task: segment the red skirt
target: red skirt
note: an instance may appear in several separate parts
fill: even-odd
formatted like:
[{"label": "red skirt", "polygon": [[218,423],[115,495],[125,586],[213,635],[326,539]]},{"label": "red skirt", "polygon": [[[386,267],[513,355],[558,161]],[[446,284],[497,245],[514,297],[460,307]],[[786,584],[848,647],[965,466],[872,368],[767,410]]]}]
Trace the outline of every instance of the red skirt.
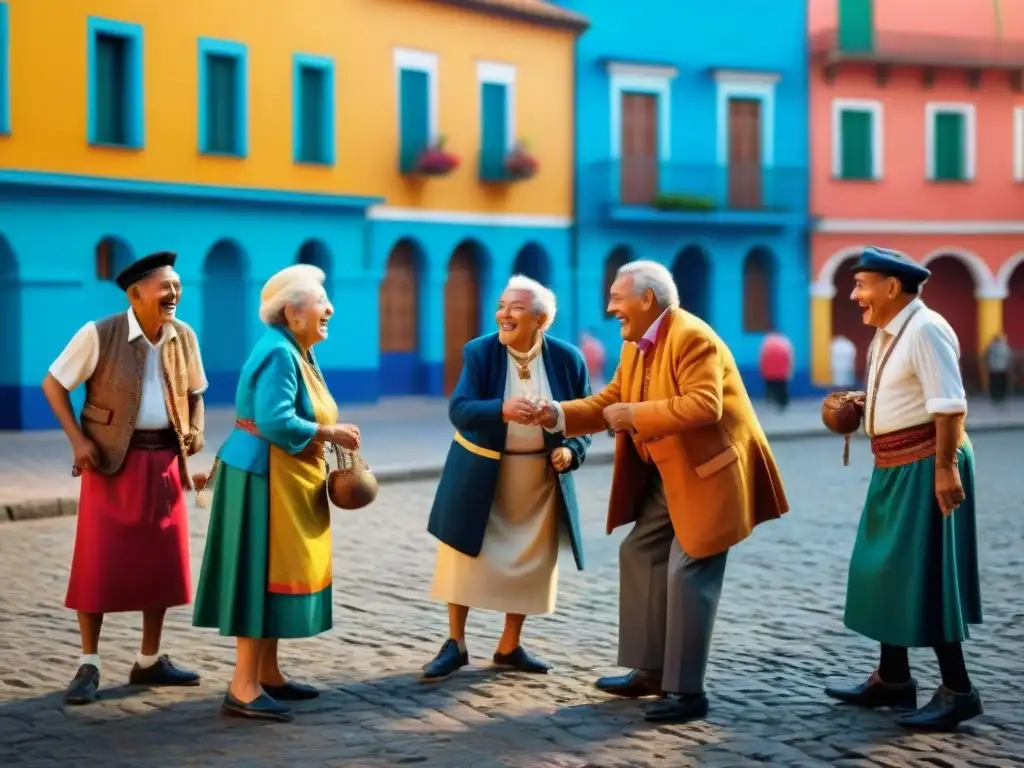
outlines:
[{"label": "red skirt", "polygon": [[74,553],[65,605],[72,610],[90,613],[104,613],[160,609],[187,604],[191,598],[188,516],[185,492],[182,488],[177,453],[173,450],[152,450],[130,449],[119,472],[111,476],[89,471],[82,472]]}]

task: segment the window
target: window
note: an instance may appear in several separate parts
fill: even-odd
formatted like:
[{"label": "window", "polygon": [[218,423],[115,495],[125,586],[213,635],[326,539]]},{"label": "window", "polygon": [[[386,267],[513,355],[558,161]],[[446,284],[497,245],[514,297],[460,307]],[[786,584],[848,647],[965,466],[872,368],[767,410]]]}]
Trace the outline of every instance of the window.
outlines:
[{"label": "window", "polygon": [[293,63],[293,116],[294,162],[331,165],[335,162],[334,111],[334,64],[332,59],[296,54]]},{"label": "window", "polygon": [[505,166],[506,157],[515,140],[514,90],[516,69],[512,66],[482,62],[477,65],[478,80],[480,84],[480,104],[481,138],[479,176],[484,181],[498,181],[507,177]]},{"label": "window", "polygon": [[877,180],[882,178],[883,137],[883,108],[880,101],[838,99],[833,101],[832,110],[832,172],[834,177],[843,180]]},{"label": "window", "polygon": [[436,55],[397,48],[395,52],[395,61],[397,72],[399,136],[399,165],[402,173],[410,173],[415,169],[421,154],[437,136],[437,93],[436,74],[437,62]]},{"label": "window", "polygon": [[142,26],[92,17],[88,23],[88,139],[91,144],[138,149],[144,144],[143,70],[142,57]]},{"label": "window", "polygon": [[199,40],[199,149],[205,154],[246,157],[248,149],[248,92],[247,49],[243,44],[205,38]]},{"label": "window", "polygon": [[841,51],[849,53],[863,53],[872,51],[874,39],[873,20],[873,0],[838,0],[838,46]]},{"label": "window", "polygon": [[941,182],[973,180],[975,172],[976,135],[975,130],[975,110],[972,104],[931,103],[926,105],[926,163],[928,180]]},{"label": "window", "polygon": [[11,130],[10,111],[10,67],[9,44],[9,18],[7,2],[0,2],[0,136],[9,134]]}]

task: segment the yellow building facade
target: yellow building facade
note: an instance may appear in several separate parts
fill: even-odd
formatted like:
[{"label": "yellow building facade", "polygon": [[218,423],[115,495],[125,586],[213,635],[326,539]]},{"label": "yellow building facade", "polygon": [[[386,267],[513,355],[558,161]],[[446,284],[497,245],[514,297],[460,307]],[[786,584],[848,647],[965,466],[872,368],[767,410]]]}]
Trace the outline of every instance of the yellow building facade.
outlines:
[{"label": "yellow building facade", "polygon": [[[141,3],[130,0],[0,0],[0,200],[21,200],[18,211],[0,204],[0,276],[25,300],[56,265],[42,261],[58,252],[59,290],[76,299],[51,329],[32,330],[9,310],[18,338],[19,363],[0,374],[0,388],[34,386],[44,365],[80,322],[121,300],[110,288],[110,277],[125,261],[155,250],[176,250],[184,281],[200,290],[183,314],[200,330],[214,400],[231,400],[238,369],[258,327],[252,295],[270,274],[297,259],[323,265],[336,302],[359,314],[367,335],[331,344],[323,364],[352,402],[390,394],[443,393],[455,383],[463,342],[488,328],[494,301],[512,270],[530,273],[569,297],[574,138],[574,43],[586,20],[540,0],[302,0],[258,14],[244,1]],[[0,417],[0,423],[49,421],[23,401],[17,417]]]}]

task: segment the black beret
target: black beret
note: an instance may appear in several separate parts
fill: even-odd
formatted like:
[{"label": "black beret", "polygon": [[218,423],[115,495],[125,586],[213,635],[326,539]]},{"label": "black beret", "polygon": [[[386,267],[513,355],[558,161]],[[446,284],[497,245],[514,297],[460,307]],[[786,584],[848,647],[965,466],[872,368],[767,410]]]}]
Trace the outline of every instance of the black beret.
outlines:
[{"label": "black beret", "polygon": [[116,284],[125,292],[132,286],[156,270],[166,267],[174,267],[177,257],[176,253],[164,251],[148,255],[134,262],[121,271],[115,278]]},{"label": "black beret", "polygon": [[895,250],[869,246],[864,249],[856,263],[851,268],[852,273],[870,272],[898,279],[907,293],[916,293],[919,286],[931,276],[930,270],[912,261],[907,255]]}]

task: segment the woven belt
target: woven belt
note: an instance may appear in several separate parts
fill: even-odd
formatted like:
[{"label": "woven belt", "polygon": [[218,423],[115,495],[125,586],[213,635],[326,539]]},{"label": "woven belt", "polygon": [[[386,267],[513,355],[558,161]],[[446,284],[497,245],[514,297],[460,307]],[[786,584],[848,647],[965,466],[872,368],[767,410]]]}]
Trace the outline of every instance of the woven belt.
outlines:
[{"label": "woven belt", "polygon": [[903,466],[935,455],[937,448],[937,434],[935,424],[931,422],[871,438],[871,449],[875,459],[875,466],[879,468],[889,468]]},{"label": "woven belt", "polygon": [[129,446],[134,449],[145,450],[171,450],[178,451],[180,447],[176,432],[172,429],[163,429],[161,430],[134,430],[131,436]]},{"label": "woven belt", "polygon": [[[311,440],[303,450],[294,456],[299,459],[314,463],[320,462],[325,460],[324,446],[323,442],[315,440]],[[265,438],[260,434],[254,421],[247,419],[236,418],[235,423],[235,427],[252,435],[265,440]]]}]

